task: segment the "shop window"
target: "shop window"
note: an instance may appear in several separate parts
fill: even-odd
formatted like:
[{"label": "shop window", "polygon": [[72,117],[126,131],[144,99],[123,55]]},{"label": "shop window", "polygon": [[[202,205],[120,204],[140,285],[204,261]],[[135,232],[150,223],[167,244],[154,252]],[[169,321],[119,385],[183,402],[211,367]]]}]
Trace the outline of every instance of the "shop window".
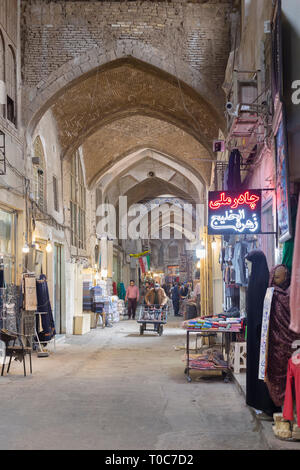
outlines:
[{"label": "shop window", "polygon": [[45,168],[46,170],[44,151],[43,146],[41,140],[39,136],[37,136],[34,142],[33,147],[34,151],[33,166],[33,191],[34,199],[41,210],[46,210],[46,185]]},{"label": "shop window", "polygon": [[71,220],[71,245],[85,250],[86,244],[86,191],[85,189],[83,173],[79,152],[76,152],[71,161],[71,198],[70,202]]}]

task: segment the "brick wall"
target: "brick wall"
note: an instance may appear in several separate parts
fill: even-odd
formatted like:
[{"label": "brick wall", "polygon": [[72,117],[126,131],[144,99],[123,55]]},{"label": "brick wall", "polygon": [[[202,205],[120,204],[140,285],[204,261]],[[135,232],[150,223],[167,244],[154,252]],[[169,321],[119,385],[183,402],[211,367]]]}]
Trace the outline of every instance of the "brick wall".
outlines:
[{"label": "brick wall", "polygon": [[222,84],[229,51],[230,33],[229,14],[232,0],[226,0],[166,1],[61,1],[23,0],[22,5],[23,78],[26,85],[33,88],[42,80],[46,80],[49,75],[59,69],[62,65],[88,50],[97,47],[100,53],[111,48],[115,41],[136,41],[159,49],[163,48],[174,54],[194,69],[205,75],[218,89]]}]

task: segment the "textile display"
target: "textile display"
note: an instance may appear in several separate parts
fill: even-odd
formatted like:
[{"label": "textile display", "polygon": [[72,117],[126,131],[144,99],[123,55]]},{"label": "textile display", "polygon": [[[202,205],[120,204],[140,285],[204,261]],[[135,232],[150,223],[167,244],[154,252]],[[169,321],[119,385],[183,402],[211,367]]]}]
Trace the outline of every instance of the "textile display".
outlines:
[{"label": "textile display", "polygon": [[102,296],[102,290],[100,286],[95,286],[90,289],[91,300],[92,300],[91,304],[91,308],[92,312],[97,313],[102,313],[103,311],[104,306]]},{"label": "textile display", "polygon": [[228,168],[227,187],[230,188],[230,191],[239,191],[241,187],[241,176],[240,171],[241,159],[241,155],[238,149],[233,149],[231,152],[229,159]]},{"label": "textile display", "polygon": [[287,376],[285,396],[283,412],[283,418],[290,421],[294,421],[294,398],[295,396],[297,419],[297,423],[300,428],[300,354],[289,359],[288,364]]},{"label": "textile display", "polygon": [[292,274],[290,292],[290,314],[291,312],[290,328],[293,332],[299,334],[300,332],[300,248],[299,250],[300,242],[300,195],[299,193],[298,209],[297,214],[295,234],[295,247],[298,247],[294,251],[293,261],[292,266]]},{"label": "textile display", "polygon": [[90,290],[91,290],[92,286],[92,282],[90,281],[84,281],[83,284],[83,311],[92,311],[92,298]]},{"label": "textile display", "polygon": [[[266,375],[265,380],[271,397],[274,403],[278,406],[283,405],[285,392],[287,368],[288,361],[293,352],[292,345],[294,341],[300,340],[300,334],[293,333],[289,328],[290,320],[289,297],[290,273],[288,269],[283,265],[278,265],[271,271],[269,284],[274,290],[270,315],[268,345],[268,354],[266,364]],[[285,274],[285,278],[279,286],[274,280],[276,270],[281,267]]]},{"label": "textile display", "polygon": [[117,294],[119,298],[119,299],[124,300],[125,300],[126,292],[126,290],[123,282],[119,282],[121,283],[118,283],[117,288]]},{"label": "textile display", "polygon": [[262,326],[261,335],[260,356],[259,363],[259,379],[264,381],[265,377],[266,367],[267,353],[268,345],[269,325],[271,309],[272,300],[274,289],[269,287],[267,290],[264,301],[263,312]]},{"label": "textile display", "polygon": [[113,285],[113,295],[116,296],[117,296],[117,284],[114,280]]},{"label": "textile display", "polygon": [[[39,315],[36,316],[36,327],[39,339],[42,342],[50,341],[56,334],[55,325],[50,302],[48,287],[47,279],[45,275],[41,274],[39,278],[36,281],[37,307],[37,312],[45,312],[45,314]],[[40,322],[39,317],[41,317],[42,329],[40,331]]]},{"label": "textile display", "polygon": [[[220,351],[212,349],[208,349],[207,351],[201,354],[189,354],[189,365],[192,369],[201,370],[215,370],[227,368],[227,364],[224,359],[223,355]],[[187,358],[185,354],[184,361],[185,363]]]},{"label": "textile display", "polygon": [[247,363],[246,386],[246,401],[247,405],[262,411],[271,416],[276,412],[280,411],[273,402],[270,396],[266,383],[259,379],[259,370],[260,348],[261,335],[263,311],[264,298],[269,284],[269,272],[265,254],[260,250],[253,250],[247,255],[247,259],[252,263],[252,268],[248,288],[246,301],[247,323]]},{"label": "textile display", "polygon": [[218,317],[203,317],[195,318],[187,320],[182,323],[182,327],[185,329],[194,330],[203,330],[201,331],[210,330],[221,331],[240,332],[242,325],[242,320],[237,318],[223,318],[223,316]]}]

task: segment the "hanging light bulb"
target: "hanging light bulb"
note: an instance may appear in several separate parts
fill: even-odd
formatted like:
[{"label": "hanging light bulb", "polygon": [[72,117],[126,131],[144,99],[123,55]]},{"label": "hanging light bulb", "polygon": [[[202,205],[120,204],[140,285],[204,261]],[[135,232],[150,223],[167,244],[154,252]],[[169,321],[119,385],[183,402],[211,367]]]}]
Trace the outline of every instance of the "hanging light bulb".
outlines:
[{"label": "hanging light bulb", "polygon": [[50,240],[49,238],[46,246],[46,249],[47,253],[53,252],[52,251],[52,245]]}]

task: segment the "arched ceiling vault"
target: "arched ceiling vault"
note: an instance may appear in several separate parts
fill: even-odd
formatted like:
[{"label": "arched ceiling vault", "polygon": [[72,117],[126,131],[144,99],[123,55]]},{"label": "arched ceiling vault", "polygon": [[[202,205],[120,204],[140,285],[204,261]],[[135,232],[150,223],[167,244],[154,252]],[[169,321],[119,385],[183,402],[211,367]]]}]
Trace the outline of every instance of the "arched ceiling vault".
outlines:
[{"label": "arched ceiling vault", "polygon": [[212,159],[208,151],[194,138],[174,125],[151,117],[138,115],[140,116],[129,116],[120,120],[104,126],[85,141],[83,145],[83,152],[85,163],[87,183],[91,186],[109,169],[123,158],[133,153],[146,148],[151,149],[155,149],[163,154],[172,155],[174,160],[193,169],[193,172],[198,173],[204,185],[209,184],[211,173],[211,164],[207,161]]},{"label": "arched ceiling vault", "polygon": [[139,203],[144,203],[153,199],[160,196],[164,192],[188,202],[192,204],[196,204],[196,201],[192,199],[190,193],[184,190],[180,190],[178,187],[171,183],[157,177],[149,178],[139,183],[134,186],[125,194],[128,198],[128,207],[134,204]]},{"label": "arched ceiling vault", "polygon": [[[166,181],[169,181],[178,186],[189,189],[189,196],[192,196],[199,203],[203,202],[205,191],[205,182],[202,177],[193,166],[189,166],[186,162],[179,158],[172,155],[163,153],[153,149],[143,148],[124,156],[114,163],[104,172],[99,177],[94,179],[93,184],[94,186],[98,185],[104,195],[113,189],[119,188],[119,194],[123,195],[127,192],[123,189],[127,186],[127,190],[141,181],[147,179],[149,171],[153,171],[157,175],[163,176]],[[131,177],[133,181],[127,185],[125,179]],[[142,165],[143,172],[139,171]],[[136,172],[140,172],[137,178]],[[163,194],[167,194],[164,189]]]},{"label": "arched ceiling vault", "polygon": [[[102,141],[102,137],[107,139],[107,133],[117,131],[119,122],[129,130],[128,124],[137,121],[136,129],[143,125],[143,119],[159,122],[161,127],[173,126],[182,135],[189,136],[210,154],[212,140],[218,136],[219,129],[222,125],[219,115],[205,99],[184,83],[154,67],[137,60],[126,58],[109,63],[85,75],[66,88],[64,92],[59,94],[51,109],[57,122],[62,157],[68,157],[81,145],[88,145],[89,139]],[[94,153],[90,160],[94,160]]]}]

